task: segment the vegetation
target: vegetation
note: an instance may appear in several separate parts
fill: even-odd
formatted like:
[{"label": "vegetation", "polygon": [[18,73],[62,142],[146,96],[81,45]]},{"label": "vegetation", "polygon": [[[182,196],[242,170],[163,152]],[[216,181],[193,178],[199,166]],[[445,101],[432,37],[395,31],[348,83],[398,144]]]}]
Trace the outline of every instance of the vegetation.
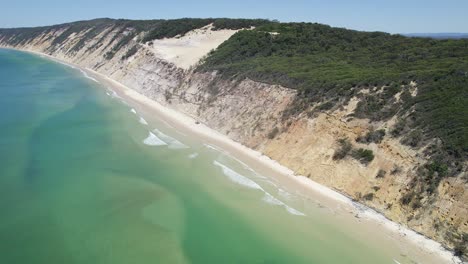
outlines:
[{"label": "vegetation", "polygon": [[387,172],[384,170],[380,169],[377,174],[376,177],[377,178],[384,178]]},{"label": "vegetation", "polygon": [[338,141],[339,147],[335,152],[333,156],[334,161],[335,160],[339,160],[345,158],[352,149],[352,146],[348,139],[344,138],[339,140]]},{"label": "vegetation", "polygon": [[351,155],[352,155],[352,157],[359,161],[363,164],[366,165],[370,163],[374,158],[374,155],[372,150],[360,148],[358,149],[353,151]]},{"label": "vegetation", "polygon": [[274,139],[279,132],[279,131],[278,127],[276,127],[272,129],[273,130],[269,132],[267,136],[269,140],[270,139]]},{"label": "vegetation", "polygon": [[344,139],[339,139],[338,142],[339,147],[335,152],[333,156],[334,161],[335,160],[339,160],[343,159],[348,155],[350,154],[353,158],[359,161],[363,164],[366,165],[370,163],[374,158],[374,154],[373,154],[372,150],[364,149],[361,148],[357,149],[353,149],[352,145],[347,138],[342,138]]},{"label": "vegetation", "polygon": [[136,33],[134,32],[128,32],[127,34],[123,35],[123,37],[112,47],[111,51],[107,52],[106,55],[106,59],[111,59],[120,49],[126,45],[135,37]]},{"label": "vegetation", "polygon": [[455,255],[460,257],[464,256],[468,254],[468,233],[463,233],[461,237],[457,243],[455,244],[454,251]]},{"label": "vegetation", "polygon": [[422,131],[420,129],[416,129],[416,130],[411,131],[408,135],[402,138],[401,143],[407,145],[412,146],[410,147],[415,147],[419,146],[421,141],[423,137]]},{"label": "vegetation", "polygon": [[369,201],[373,200],[374,196],[374,194],[372,193],[367,193],[369,194],[364,194],[366,195],[362,196],[362,199]]},{"label": "vegetation", "polygon": [[386,134],[384,129],[380,129],[375,131],[374,130],[370,130],[365,136],[361,136],[356,139],[357,142],[362,143],[368,144],[373,142],[374,143],[380,143]]},{"label": "vegetation", "polygon": [[306,23],[275,23],[271,22],[258,27],[254,30],[240,32],[234,35],[232,39],[224,43],[207,58],[203,69],[217,69],[227,74],[236,74],[240,72],[250,77],[264,81],[279,83],[289,87],[303,90],[309,96],[313,96],[320,92],[325,93],[347,89],[360,85],[384,85],[394,82],[409,81],[420,75],[431,77],[437,72],[447,73],[446,67],[455,68],[462,60],[468,58],[468,52],[466,48],[468,41],[462,40],[445,40],[441,41],[410,38],[378,32],[362,32],[330,27],[325,25]]},{"label": "vegetation", "polygon": [[394,165],[390,173],[392,175],[396,175],[400,173],[401,173],[402,169],[400,166],[396,165]]},{"label": "vegetation", "polygon": [[135,54],[137,53],[138,49],[138,45],[135,45],[131,47],[126,53],[126,54],[121,57],[122,60],[125,60],[129,58]]}]

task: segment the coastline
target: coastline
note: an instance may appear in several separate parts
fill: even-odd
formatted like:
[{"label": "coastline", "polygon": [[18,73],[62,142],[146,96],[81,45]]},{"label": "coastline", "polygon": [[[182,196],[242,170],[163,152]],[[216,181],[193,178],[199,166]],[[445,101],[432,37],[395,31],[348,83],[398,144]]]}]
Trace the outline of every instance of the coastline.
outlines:
[{"label": "coastline", "polygon": [[330,203],[345,205],[347,212],[365,220],[374,222],[376,225],[383,226],[390,232],[394,234],[394,238],[400,241],[404,240],[412,243],[423,251],[444,260],[448,263],[463,263],[459,259],[437,242],[386,218],[383,214],[365,206],[354,202],[344,195],[325,186],[319,184],[303,176],[297,175],[291,170],[259,152],[249,148],[241,144],[197,121],[196,119],[165,106],[106,76],[88,68],[83,68],[77,65],[60,60],[54,57],[40,52],[10,48],[15,50],[33,53],[79,70],[88,78],[115,92],[132,106],[145,113],[155,115],[159,118],[163,119],[176,128],[180,128],[208,141],[215,146],[220,148],[241,161],[256,169],[255,167],[262,167],[272,173],[266,173],[267,177],[278,178],[282,177],[282,181],[287,181],[296,188],[300,188],[315,195],[318,193],[331,201]]}]

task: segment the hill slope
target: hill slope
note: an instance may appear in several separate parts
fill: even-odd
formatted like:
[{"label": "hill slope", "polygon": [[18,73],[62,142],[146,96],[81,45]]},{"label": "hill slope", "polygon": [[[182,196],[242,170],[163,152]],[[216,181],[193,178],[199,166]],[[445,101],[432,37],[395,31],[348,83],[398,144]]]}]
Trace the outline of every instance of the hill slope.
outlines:
[{"label": "hill slope", "polygon": [[[0,29],[0,46],[43,52],[97,71],[117,80],[151,98],[192,116],[247,146],[261,151],[298,173],[337,190],[434,239],[463,254],[468,244],[468,194],[467,190],[468,115],[468,40],[438,40],[422,38],[410,38],[378,32],[361,32],[308,23],[279,23],[263,20],[227,19],[191,19],[138,21],[126,20],[98,19],[38,28]],[[187,50],[198,55],[192,61],[180,61]]]}]

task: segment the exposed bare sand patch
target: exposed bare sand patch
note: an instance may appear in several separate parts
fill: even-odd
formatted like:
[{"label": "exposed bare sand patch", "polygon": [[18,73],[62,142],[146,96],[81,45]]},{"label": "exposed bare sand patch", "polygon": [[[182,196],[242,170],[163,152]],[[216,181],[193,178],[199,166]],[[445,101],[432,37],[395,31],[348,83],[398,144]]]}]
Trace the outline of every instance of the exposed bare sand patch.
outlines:
[{"label": "exposed bare sand patch", "polygon": [[219,30],[213,30],[213,25],[211,24],[204,27],[189,32],[183,36],[171,38],[167,38],[151,41],[145,45],[159,57],[173,63],[180,68],[187,69],[194,65],[207,54],[212,50],[217,48],[222,43],[228,39],[239,30],[231,30],[227,29]]}]

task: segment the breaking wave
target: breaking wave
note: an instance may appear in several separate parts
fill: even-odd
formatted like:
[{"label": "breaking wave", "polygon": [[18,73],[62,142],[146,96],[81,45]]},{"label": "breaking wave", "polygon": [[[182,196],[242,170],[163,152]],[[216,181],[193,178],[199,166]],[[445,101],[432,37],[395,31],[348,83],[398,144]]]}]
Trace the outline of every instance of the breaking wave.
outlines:
[{"label": "breaking wave", "polygon": [[153,132],[155,132],[159,138],[160,137],[163,140],[168,143],[170,149],[184,149],[189,148],[189,147],[179,141],[178,140],[167,135],[157,129],[154,129]]},{"label": "breaking wave", "polygon": [[191,159],[192,159],[196,158],[199,154],[195,152],[195,153],[190,154],[188,157]]},{"label": "breaking wave", "polygon": [[274,197],[254,181],[238,173],[233,170],[225,165],[215,160],[213,164],[222,168],[223,174],[227,176],[230,180],[241,185],[254,189],[262,190],[265,194],[262,200],[269,204],[277,206],[281,206],[285,208],[288,213],[295,215],[301,216],[305,216],[305,214],[287,205]]},{"label": "breaking wave", "polygon": [[144,125],[148,125],[148,124],[146,120],[144,118],[140,117],[139,120],[140,123]]},{"label": "breaking wave", "polygon": [[244,176],[239,174],[223,164],[215,160],[213,163],[217,166],[221,167],[224,174],[225,175],[232,181],[236,183],[240,184],[253,189],[258,189],[263,191],[263,188],[252,180]]},{"label": "breaking wave", "polygon": [[160,146],[167,145],[167,143],[162,140],[155,135],[151,132],[149,132],[149,134],[147,138],[143,140],[143,143],[150,146]]},{"label": "breaking wave", "polygon": [[84,70],[80,69],[80,71],[84,76],[85,77],[97,83],[99,83],[99,81],[92,77],[87,74]]},{"label": "breaking wave", "polygon": [[265,191],[265,195],[262,200],[270,204],[275,205],[283,205],[285,204],[274,197],[270,194],[266,192]]}]

